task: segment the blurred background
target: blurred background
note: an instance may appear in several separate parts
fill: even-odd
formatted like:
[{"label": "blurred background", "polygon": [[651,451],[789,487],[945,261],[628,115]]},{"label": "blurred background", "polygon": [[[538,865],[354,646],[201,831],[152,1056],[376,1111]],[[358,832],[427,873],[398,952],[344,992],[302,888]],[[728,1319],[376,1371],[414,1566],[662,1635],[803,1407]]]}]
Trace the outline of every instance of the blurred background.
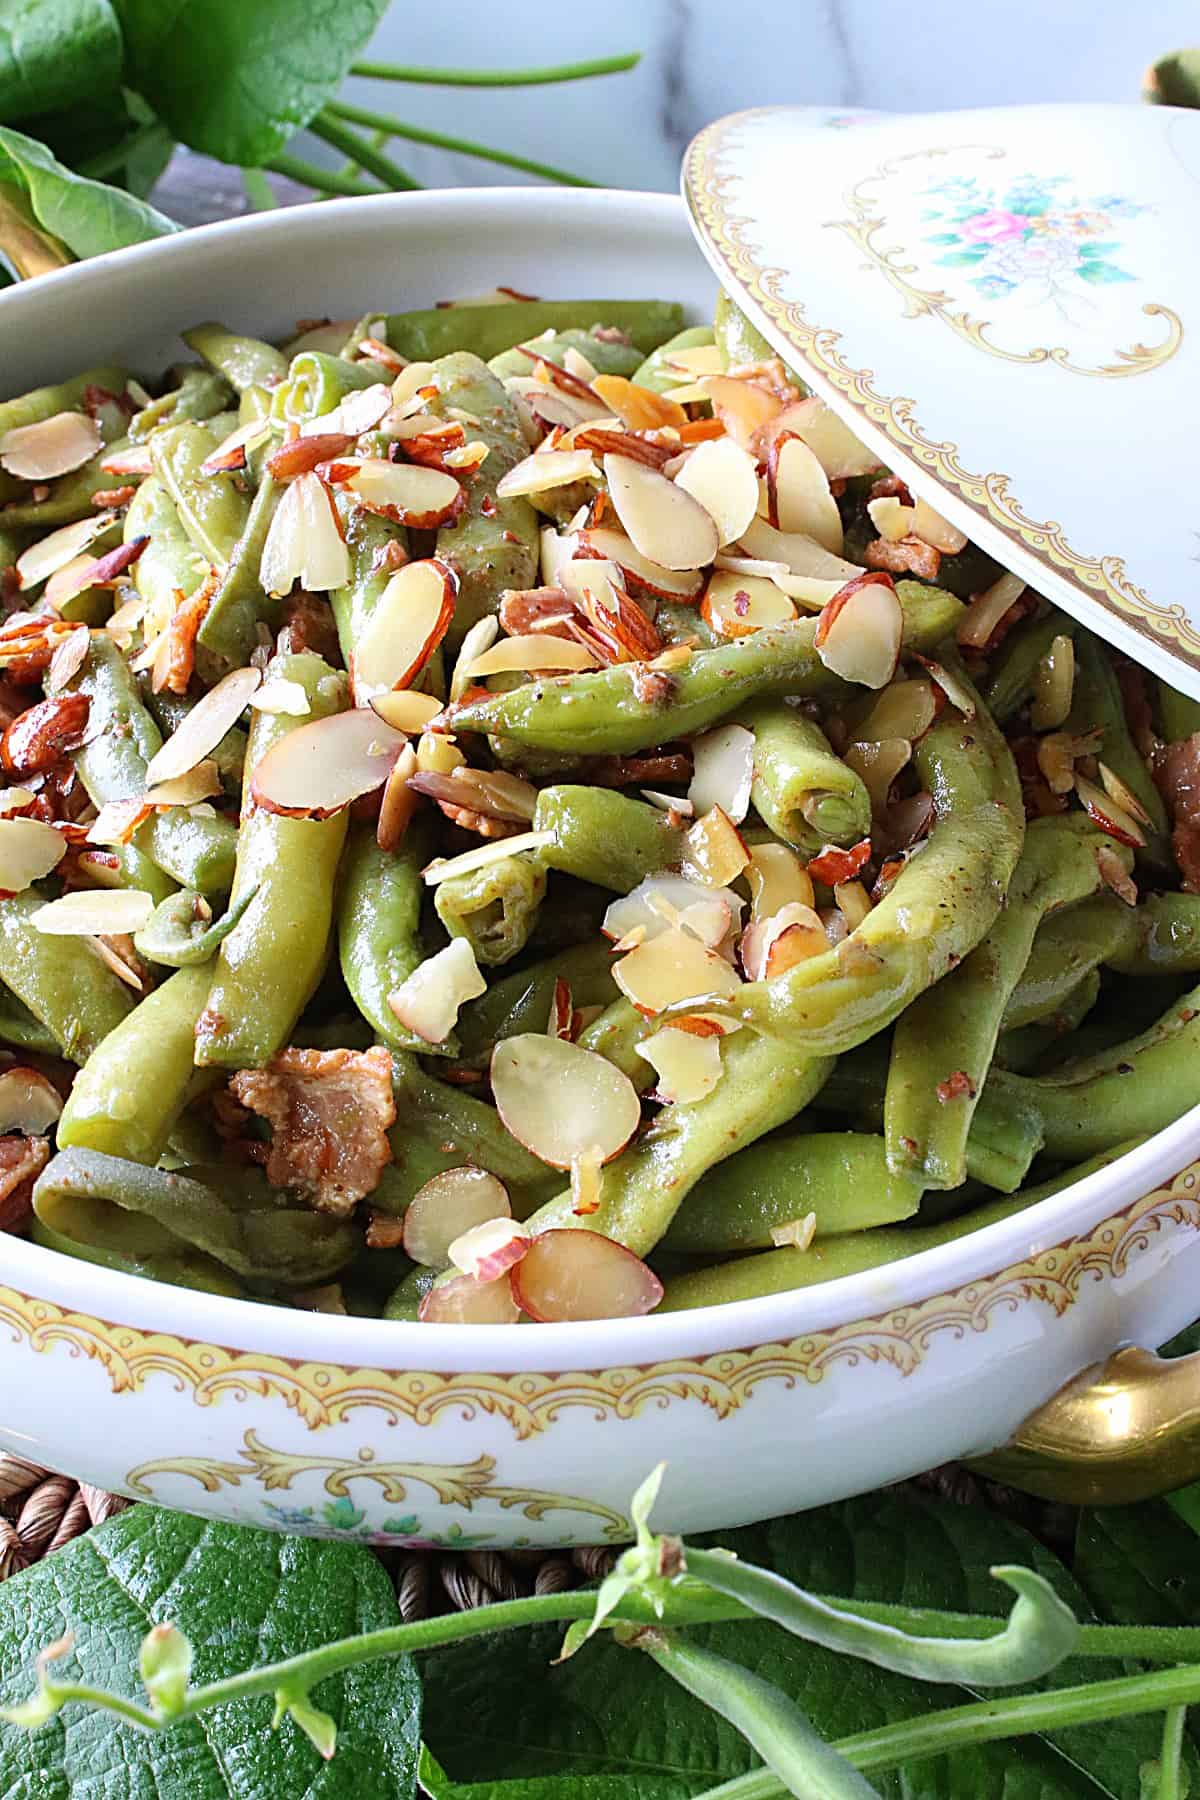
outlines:
[{"label": "blurred background", "polygon": [[[643,61],[632,72],[564,87],[452,90],[394,85],[351,76],[341,97],[362,107],[400,112],[413,124],[494,144],[613,186],[674,190],[681,153],[696,130],[722,113],[757,104],[793,102],[908,111],[1029,101],[1137,99],[1143,70],[1159,55],[1196,38],[1196,0],[1156,0],[1140,7],[1118,0],[923,0],[905,10],[879,0],[762,0],[746,6],[715,0],[608,0],[603,9],[533,0],[456,0],[436,8],[393,3],[374,35],[364,60],[496,68],[576,61],[638,49]],[[191,223],[245,207],[239,181],[188,152],[179,152],[154,198],[171,215]],[[531,177],[443,150],[407,143],[392,150],[423,185],[478,185],[529,181]],[[327,146],[305,133],[291,147],[327,169],[339,164]],[[273,175],[272,184],[282,199],[310,197]]]}]

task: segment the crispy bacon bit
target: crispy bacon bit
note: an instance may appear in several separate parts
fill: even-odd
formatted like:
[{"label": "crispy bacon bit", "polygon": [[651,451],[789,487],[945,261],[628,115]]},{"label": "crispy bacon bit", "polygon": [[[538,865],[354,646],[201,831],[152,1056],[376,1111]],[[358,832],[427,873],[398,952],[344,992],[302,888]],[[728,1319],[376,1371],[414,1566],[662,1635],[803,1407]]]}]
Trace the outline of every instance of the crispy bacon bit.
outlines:
[{"label": "crispy bacon bit", "polygon": [[95,491],[91,498],[91,505],[99,509],[120,508],[125,506],[137,495],[136,485],[128,484],[111,489]]},{"label": "crispy bacon bit", "polygon": [[285,600],[283,608],[285,622],[278,635],[277,650],[279,654],[311,651],[336,667],[341,661],[340,647],[332,609],[327,601],[303,590],[294,593]]},{"label": "crispy bacon bit", "polygon": [[0,741],[0,760],[9,776],[24,777],[48,771],[69,751],[78,748],[86,733],[90,704],[88,695],[71,693],[43,700],[26,710],[7,726]]},{"label": "crispy bacon bit", "polygon": [[830,887],[854,880],[866,866],[871,856],[871,843],[868,837],[849,850],[830,845],[809,861],[808,870],[812,877]]},{"label": "crispy bacon bit", "polygon": [[316,1210],[346,1218],[360,1199],[373,1191],[392,1154],[386,1133],[396,1119],[390,1055],[380,1045],[362,1052],[339,1049],[327,1051],[288,1048],[278,1053],[264,1069],[239,1071],[228,1084],[234,1098],[269,1122],[273,1134],[266,1161],[266,1176],[272,1186],[301,1188]]},{"label": "crispy bacon bit", "polygon": [[1200,894],[1200,827],[1185,825],[1175,826],[1172,836],[1172,849],[1182,877],[1182,885],[1185,891],[1194,894]]},{"label": "crispy bacon bit", "polygon": [[1157,784],[1170,809],[1173,821],[1178,825],[1200,828],[1200,732],[1164,747],[1158,760],[1155,775]]},{"label": "crispy bacon bit", "polygon": [[24,1230],[32,1217],[32,1193],[35,1180],[50,1158],[49,1140],[44,1137],[6,1136],[0,1137],[0,1230],[12,1233]]},{"label": "crispy bacon bit", "polygon": [[160,639],[152,673],[152,689],[157,693],[164,688],[178,695],[186,694],[193,672],[196,638],[219,583],[219,575],[215,569],[210,569],[209,575],[194,594],[177,605]]},{"label": "crispy bacon bit", "polygon": [[888,474],[877,478],[873,483],[868,495],[868,502],[883,498],[898,498],[903,506],[911,507],[916,504],[907,485],[900,477]]},{"label": "crispy bacon bit", "polygon": [[652,755],[616,756],[601,758],[589,767],[586,778],[592,785],[613,788],[649,785],[654,787],[689,783],[693,772],[692,754],[681,747],[677,752],[666,748]]},{"label": "crispy bacon bit", "polygon": [[864,560],[869,568],[896,574],[911,574],[917,578],[933,582],[937,580],[940,567],[941,551],[910,534],[894,543],[879,537],[865,547]]},{"label": "crispy bacon bit", "polygon": [[354,435],[347,432],[329,432],[297,437],[281,445],[266,460],[266,469],[277,480],[286,481],[314,470],[320,463],[345,455],[355,443]]},{"label": "crispy bacon bit", "polygon": [[964,1098],[974,1098],[977,1092],[976,1084],[964,1070],[958,1070],[937,1085],[936,1091],[939,1102],[945,1104],[953,1100]]}]

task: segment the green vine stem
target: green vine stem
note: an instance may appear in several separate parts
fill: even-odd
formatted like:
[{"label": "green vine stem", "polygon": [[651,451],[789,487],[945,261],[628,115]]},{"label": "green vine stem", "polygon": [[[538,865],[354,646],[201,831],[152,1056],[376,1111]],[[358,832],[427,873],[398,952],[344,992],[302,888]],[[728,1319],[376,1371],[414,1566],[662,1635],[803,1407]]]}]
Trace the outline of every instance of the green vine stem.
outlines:
[{"label": "green vine stem", "polygon": [[552,84],[623,72],[634,68],[640,60],[640,53],[634,52],[585,62],[522,70],[474,70],[415,67],[384,62],[364,61],[352,64],[351,75],[414,84],[474,87],[502,87]]},{"label": "green vine stem", "polygon": [[349,177],[344,173],[325,169],[286,152],[280,152],[266,165],[269,171],[329,195],[356,197],[363,197],[380,191]]},{"label": "green vine stem", "polygon": [[1159,1759],[1158,1783],[1154,1800],[1185,1800],[1184,1778],[1182,1768],[1182,1753],[1187,1708],[1181,1704],[1168,1709],[1164,1718],[1163,1736]]},{"label": "green vine stem", "polygon": [[400,191],[416,191],[422,186],[408,172],[341,121],[333,117],[328,109],[324,109],[308,122],[308,130],[373,175],[388,188]]},{"label": "green vine stem", "polygon": [[392,116],[342,102],[331,102],[318,117],[327,117],[376,130],[389,136],[478,158],[534,175],[563,185],[594,187],[596,183],[551,165],[465,139],[414,126]]}]

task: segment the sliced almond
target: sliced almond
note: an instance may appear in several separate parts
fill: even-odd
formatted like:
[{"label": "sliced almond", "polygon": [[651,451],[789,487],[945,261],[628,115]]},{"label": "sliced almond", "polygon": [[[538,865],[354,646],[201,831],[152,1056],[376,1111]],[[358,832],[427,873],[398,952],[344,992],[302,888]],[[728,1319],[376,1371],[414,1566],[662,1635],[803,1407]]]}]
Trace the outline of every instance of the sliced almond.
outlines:
[{"label": "sliced almond", "polygon": [[222,788],[219,770],[214,760],[203,760],[184,773],[147,789],[141,799],[146,806],[164,808],[181,805],[192,806],[220,793]]},{"label": "sliced almond", "polygon": [[637,946],[613,965],[613,977],[621,991],[643,1015],[653,1016],[677,1001],[734,995],[742,984],[736,972],[723,957],[706,947],[697,937],[678,927],[671,927]]},{"label": "sliced almond", "polygon": [[403,1246],[406,1254],[415,1262],[431,1268],[444,1268],[450,1260],[450,1243],[475,1226],[507,1216],[511,1210],[507,1190],[497,1178],[482,1168],[466,1166],[447,1170],[429,1179],[414,1195],[403,1217]]},{"label": "sliced almond", "polygon": [[535,417],[535,432],[539,419],[543,425],[571,428],[609,417],[609,409],[605,402],[564,391],[531,375],[508,377],[503,384],[510,397],[524,404]]},{"label": "sliced almond", "polygon": [[400,407],[420,397],[422,388],[428,386],[436,375],[435,363],[425,360],[416,360],[408,363],[394,378],[390,390],[392,407]]},{"label": "sliced almond", "polygon": [[545,1033],[524,1033],[501,1039],[491,1058],[491,1080],[494,1100],[506,1129],[534,1155],[554,1168],[568,1169],[576,1158],[593,1155],[605,1163],[620,1153],[638,1127],[641,1117],[641,1101],[630,1079],[603,1056]]},{"label": "sliced almond", "polygon": [[604,456],[604,469],[614,509],[626,533],[642,556],[671,570],[696,570],[711,562],[719,547],[718,527],[708,512],[687,491],[658,472],[627,456],[611,454]]},{"label": "sliced almond", "polygon": [[102,433],[97,422],[81,411],[64,411],[44,420],[11,429],[0,438],[0,468],[19,479],[37,482],[48,481],[78,469],[103,448]]},{"label": "sliced almond", "polygon": [[652,1065],[657,1075],[657,1095],[663,1102],[687,1104],[704,1099],[717,1085],[722,1075],[721,1040],[719,1036],[702,1037],[666,1026],[635,1046],[636,1052]]},{"label": "sliced almond", "polygon": [[496,491],[499,498],[536,494],[583,480],[598,480],[600,472],[589,450],[550,451],[533,454],[511,468],[498,482]]},{"label": "sliced almond", "polygon": [[843,583],[864,572],[861,567],[833,554],[813,537],[776,530],[765,518],[756,517],[740,538],[740,547],[748,556],[774,562],[782,562],[792,574],[819,579],[840,579]]},{"label": "sliced almond", "polygon": [[878,457],[856,437],[833,410],[818,398],[806,398],[786,407],[774,421],[771,435],[776,436],[787,433],[801,438],[817,457],[829,480],[860,477],[870,473],[880,466]]},{"label": "sliced almond", "polygon": [[421,1301],[418,1316],[420,1323],[458,1325],[509,1325],[517,1322],[520,1315],[507,1275],[486,1282],[470,1276],[456,1275],[436,1283]]},{"label": "sliced almond", "polygon": [[30,923],[40,932],[50,935],[79,936],[132,934],[147,923],[154,909],[154,901],[149,893],[130,888],[102,889],[74,890],[37,909],[31,916]]},{"label": "sliced almond", "polygon": [[373,711],[394,730],[413,735],[421,734],[442,709],[442,703],[433,696],[410,689],[398,689],[375,695],[369,702]]},{"label": "sliced almond", "polygon": [[[579,542],[589,552],[616,565],[632,591],[644,591],[665,599],[692,601],[698,597],[703,586],[703,577],[699,570],[672,570],[643,556],[624,533],[606,527],[588,527],[579,533]],[[556,562],[555,582],[560,579],[562,567],[571,558],[568,554]]]},{"label": "sliced almond", "polygon": [[249,790],[254,803],[266,811],[291,817],[319,819],[331,817],[360,796],[382,786],[407,740],[384,723],[369,707],[334,714],[288,731],[266,752],[253,771]]},{"label": "sliced almond", "polygon": [[723,424],[727,433],[739,447],[753,455],[757,455],[760,436],[765,433],[783,409],[782,399],[755,383],[723,374],[702,374],[698,383],[700,395],[710,401],[715,415]]},{"label": "sliced almond", "polygon": [[684,872],[714,887],[728,887],[742,872],[749,862],[749,850],[733,822],[719,805],[714,805],[685,832],[683,864]]},{"label": "sliced almond", "polygon": [[918,498],[916,503],[912,528],[914,535],[946,554],[953,555],[962,552],[968,544],[967,535],[953,525],[925,501]]},{"label": "sliced almond", "polygon": [[28,1067],[8,1068],[0,1077],[0,1133],[17,1132],[26,1136],[43,1136],[53,1128],[63,1111],[63,1100],[51,1081],[40,1072]]},{"label": "sliced almond", "polygon": [[639,944],[675,927],[689,930],[711,950],[720,946],[739,922],[744,903],[732,889],[716,889],[680,876],[660,874],[647,877],[627,895],[610,903],[600,927],[606,937],[621,946],[635,947],[627,941],[637,931]]},{"label": "sliced almond", "polygon": [[1103,789],[1076,772],[1075,779],[1075,791],[1092,821],[1102,830],[1120,842],[1132,848],[1140,848],[1146,843],[1145,835],[1138,821]]},{"label": "sliced almond", "polygon": [[961,617],[956,628],[956,636],[959,643],[972,648],[982,648],[988,642],[1000,621],[1025,592],[1026,582],[1006,571],[992,586],[974,598]]},{"label": "sliced almond", "polygon": [[376,695],[395,689],[409,689],[445,636],[453,617],[458,588],[457,576],[446,562],[432,558],[405,564],[389,580],[358,637],[350,658],[352,683],[356,702],[361,706]]},{"label": "sliced almond", "polygon": [[380,458],[339,459],[323,465],[322,474],[331,485],[344,489],[370,511],[413,529],[434,529],[458,517],[466,503],[466,491],[454,476],[442,470],[415,463],[396,463]]},{"label": "sliced almond", "polygon": [[483,1282],[496,1281],[524,1257],[532,1240],[527,1226],[508,1216],[485,1220],[470,1227],[451,1242],[448,1252],[450,1263],[462,1273]]},{"label": "sliced almond", "polygon": [[116,513],[109,511],[58,528],[28,547],[17,559],[15,566],[20,590],[26,592],[68,565],[114,522]]},{"label": "sliced almond", "polygon": [[641,1316],[653,1310],[662,1298],[662,1284],[648,1266],[622,1245],[594,1230],[560,1228],[539,1234],[509,1276],[513,1298],[522,1311],[539,1323],[568,1322]]},{"label": "sliced almond", "polygon": [[265,592],[274,597],[286,596],[297,582],[309,592],[326,592],[345,586],[350,578],[350,559],[328,489],[314,472],[301,475],[285,488],[269,528],[260,563],[260,581]]},{"label": "sliced almond", "polygon": [[937,710],[933,688],[929,681],[920,679],[905,679],[892,682],[883,689],[865,717],[855,730],[856,737],[865,741],[877,741],[884,738],[904,738],[916,742],[934,722]]},{"label": "sliced almond", "polygon": [[843,530],[839,510],[830,490],[829,479],[815,454],[801,438],[785,432],[773,440],[767,462],[767,479],[771,525],[785,535],[796,533],[814,538],[829,554],[840,555],[843,544]]},{"label": "sliced almond", "polygon": [[744,820],[749,809],[754,763],[755,742],[753,733],[743,726],[729,724],[717,727],[693,740],[694,772],[687,796],[698,816],[717,806],[735,826]]},{"label": "sliced almond", "polygon": [[388,996],[388,1005],[404,1027],[431,1043],[443,1043],[454,1029],[462,1005],[486,992],[487,985],[479,970],[470,940],[458,936],[442,949],[421,963],[405,981]]},{"label": "sliced almond", "polygon": [[302,684],[293,680],[276,676],[266,680],[250,697],[248,704],[251,710],[274,715],[300,717],[308,715],[311,711],[309,699]]},{"label": "sliced almond", "polygon": [[745,871],[746,880],[750,889],[752,918],[756,922],[768,918],[786,906],[795,903],[812,907],[814,900],[813,883],[805,867],[793,850],[781,843],[765,843],[753,847]]},{"label": "sliced almond", "polygon": [[697,444],[676,477],[676,484],[690,494],[716,522],[721,546],[738,541],[757,513],[759,495],[757,471],[753,457],[728,437]]},{"label": "sliced almond", "polygon": [[[331,412],[303,421],[300,426],[301,438],[340,432],[353,439],[378,426],[396,403],[394,390],[381,382],[362,389],[351,390]],[[400,384],[416,365],[410,364],[397,378],[396,386]]]},{"label": "sliced almond", "polygon": [[182,776],[206,758],[237,722],[262,681],[261,671],[252,667],[234,669],[204,695],[186,715],[176,730],[151,759],[146,771],[146,781],[150,786]]},{"label": "sliced almond", "polygon": [[770,1228],[770,1235],[773,1246],[777,1248],[791,1247],[804,1252],[810,1248],[816,1234],[817,1218],[815,1211],[811,1211],[804,1216]]},{"label": "sliced almond", "polygon": [[248,461],[248,451],[267,442],[272,435],[269,420],[255,419],[235,427],[201,463],[199,473],[204,476],[243,469]]},{"label": "sliced almond", "polygon": [[757,919],[742,934],[740,949],[742,965],[748,979],[752,981],[767,979],[807,956],[824,953],[830,947],[822,921],[812,906],[792,900],[773,913]]},{"label": "sliced almond", "polygon": [[422,879],[426,885],[433,886],[458,875],[470,873],[511,856],[541,849],[554,841],[555,833],[549,829],[524,833],[486,843],[455,857],[437,859],[422,871]]},{"label": "sliced almond", "polygon": [[99,846],[117,847],[128,844],[136,831],[149,817],[152,809],[142,794],[103,804],[87,830],[87,843]]},{"label": "sliced almond", "polygon": [[592,376],[591,385],[602,401],[630,430],[650,430],[666,427],[679,427],[687,424],[687,415],[682,406],[653,390],[642,387],[622,376],[601,373]]},{"label": "sliced almond", "polygon": [[1104,789],[1123,811],[1141,825],[1149,827],[1152,823],[1151,816],[1126,782],[1104,760],[1098,760],[1098,769]]},{"label": "sliced almond", "polygon": [[732,639],[766,627],[789,623],[797,617],[795,605],[774,580],[756,576],[744,576],[725,570],[715,570],[708,582],[700,608],[702,618],[719,637]]},{"label": "sliced almond", "polygon": [[66,850],[66,838],[52,826],[37,819],[5,816],[0,818],[0,893],[7,896],[23,892],[32,884],[50,873],[58,864]]},{"label": "sliced almond", "polygon": [[912,744],[905,738],[890,738],[878,741],[852,743],[844,753],[844,762],[863,779],[871,798],[873,816],[881,819],[887,808],[891,786],[912,755]]},{"label": "sliced almond", "polygon": [[821,613],[814,641],[817,653],[824,665],[843,679],[878,689],[891,680],[899,661],[904,617],[893,585],[888,577],[881,580],[866,575],[848,583]]},{"label": "sliced almond", "polygon": [[596,657],[582,644],[541,633],[501,639],[472,662],[467,672],[470,681],[480,681],[493,674],[517,671],[540,672],[582,670],[597,667]]},{"label": "sliced almond", "polygon": [[877,532],[888,543],[900,542],[914,531],[915,521],[915,508],[902,503],[898,497],[885,496],[868,501],[867,512]]}]

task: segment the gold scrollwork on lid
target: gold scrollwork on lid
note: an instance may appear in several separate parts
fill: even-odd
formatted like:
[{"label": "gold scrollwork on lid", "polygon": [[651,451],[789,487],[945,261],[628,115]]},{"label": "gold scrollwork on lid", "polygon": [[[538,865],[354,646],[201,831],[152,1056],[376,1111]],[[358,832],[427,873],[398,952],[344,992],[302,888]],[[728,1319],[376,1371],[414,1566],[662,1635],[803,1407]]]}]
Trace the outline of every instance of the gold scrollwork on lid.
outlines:
[{"label": "gold scrollwork on lid", "polygon": [[750,242],[755,221],[732,210],[728,192],[734,176],[722,165],[731,131],[775,109],[761,108],[735,114],[704,129],[693,141],[687,154],[687,200],[701,236],[712,245],[735,280],[778,327],[798,356],[831,385],[846,403],[1010,539],[1050,568],[1065,572],[1098,603],[1150,641],[1170,644],[1181,659],[1200,671],[1200,632],[1182,604],[1154,602],[1130,577],[1122,558],[1113,555],[1085,556],[1069,542],[1059,522],[1032,519],[1011,490],[1010,476],[1000,472],[977,473],[964,466],[956,443],[929,437],[919,422],[912,399],[882,394],[875,385],[873,371],[854,368],[842,355],[840,331],[811,323],[799,302],[784,298],[783,287],[796,285],[790,271],[761,264]]},{"label": "gold scrollwork on lid", "polygon": [[884,160],[874,172],[858,181],[844,196],[852,218],[827,222],[831,228],[843,231],[904,299],[906,318],[936,317],[965,341],[992,356],[1018,364],[1050,364],[1078,375],[1121,379],[1146,373],[1168,362],[1183,343],[1184,323],[1172,309],[1154,301],[1140,308],[1146,318],[1163,323],[1166,335],[1161,343],[1153,345],[1140,342],[1113,350],[1114,361],[1091,365],[1075,361],[1066,345],[1007,348],[994,340],[995,322],[973,316],[965,306],[956,311],[951,294],[919,286],[909,278],[917,272],[917,263],[900,260],[912,253],[900,245],[884,246],[876,240],[889,223],[878,198],[863,191],[885,181],[907,163],[944,157],[966,150],[994,160],[1008,155],[1000,146],[929,147]]}]

